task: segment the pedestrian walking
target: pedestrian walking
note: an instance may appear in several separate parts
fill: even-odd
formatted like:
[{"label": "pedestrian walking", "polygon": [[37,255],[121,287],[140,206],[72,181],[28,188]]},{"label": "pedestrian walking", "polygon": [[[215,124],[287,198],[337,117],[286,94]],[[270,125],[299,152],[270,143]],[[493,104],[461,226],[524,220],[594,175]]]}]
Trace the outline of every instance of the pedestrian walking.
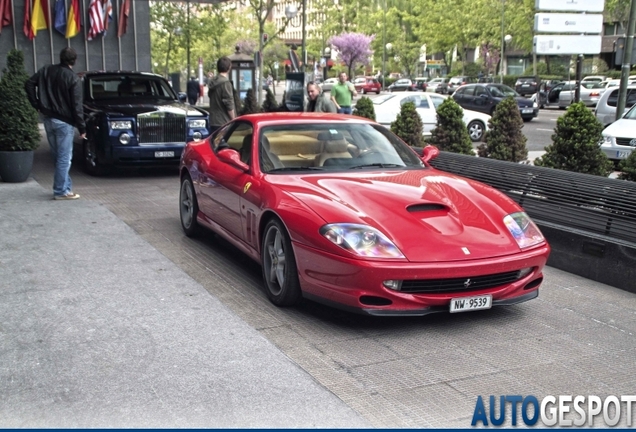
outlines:
[{"label": "pedestrian walking", "polygon": [[352,110],[351,106],[353,97],[357,96],[357,93],[353,84],[347,81],[347,75],[344,71],[339,74],[339,82],[331,88],[331,99],[335,105],[338,113],[347,114],[352,114]]},{"label": "pedestrian walking", "polygon": [[307,91],[309,99],[305,107],[305,112],[323,112],[336,113],[337,111],[335,106],[332,102],[329,97],[324,94],[321,89],[317,84],[313,82],[309,82],[307,85]]},{"label": "pedestrian walking", "polygon": [[236,115],[233,88],[232,84],[228,77],[231,69],[231,60],[224,56],[217,61],[217,76],[211,80],[208,94],[210,101],[210,123],[212,131],[217,129],[234,118]]},{"label": "pedestrian walking", "polygon": [[187,83],[187,87],[186,89],[188,101],[190,105],[195,105],[199,97],[200,93],[200,87],[198,81],[193,75]]},{"label": "pedestrian walking", "polygon": [[65,47],[60,53],[60,64],[46,65],[28,79],[24,87],[31,105],[43,115],[43,121],[51,153],[55,162],[55,169],[53,187],[54,200],[74,200],[81,197],[72,191],[72,181],[69,173],[73,151],[74,128],[77,128],[82,139],[86,138],[86,126],[84,121],[82,91],[79,78],[72,69],[77,59],[77,53],[72,47]]}]

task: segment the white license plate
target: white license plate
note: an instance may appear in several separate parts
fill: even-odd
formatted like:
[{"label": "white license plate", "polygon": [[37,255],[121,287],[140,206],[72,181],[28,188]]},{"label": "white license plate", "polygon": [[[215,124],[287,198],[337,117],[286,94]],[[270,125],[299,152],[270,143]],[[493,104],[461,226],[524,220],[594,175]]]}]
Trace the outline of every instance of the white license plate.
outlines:
[{"label": "white license plate", "polygon": [[480,296],[457,298],[451,299],[450,306],[450,312],[453,313],[471,311],[487,309],[490,309],[492,305],[492,295],[484,295]]},{"label": "white license plate", "polygon": [[157,158],[161,158],[174,157],[174,151],[156,151],[155,153],[155,157]]},{"label": "white license plate", "polygon": [[617,158],[622,159],[629,157],[629,155],[632,153],[628,151],[617,151]]},{"label": "white license plate", "polygon": [[522,84],[522,87],[529,87],[529,84]]},{"label": "white license plate", "polygon": [[533,113],[533,109],[523,109],[522,112],[524,114],[528,114]]}]

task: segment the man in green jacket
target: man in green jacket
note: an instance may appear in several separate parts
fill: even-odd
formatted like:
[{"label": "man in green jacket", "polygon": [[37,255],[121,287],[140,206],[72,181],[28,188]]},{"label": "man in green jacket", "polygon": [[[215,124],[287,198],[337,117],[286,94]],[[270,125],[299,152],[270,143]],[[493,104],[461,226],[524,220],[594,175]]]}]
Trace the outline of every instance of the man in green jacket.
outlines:
[{"label": "man in green jacket", "polygon": [[341,72],[339,76],[339,83],[333,86],[331,90],[331,99],[335,104],[338,113],[347,114],[352,114],[352,98],[358,95],[353,84],[347,81],[347,75],[345,72]]},{"label": "man in green jacket", "polygon": [[336,108],[329,98],[323,93],[318,85],[312,81],[307,84],[307,91],[309,100],[305,107],[305,112],[320,112],[337,113]]}]

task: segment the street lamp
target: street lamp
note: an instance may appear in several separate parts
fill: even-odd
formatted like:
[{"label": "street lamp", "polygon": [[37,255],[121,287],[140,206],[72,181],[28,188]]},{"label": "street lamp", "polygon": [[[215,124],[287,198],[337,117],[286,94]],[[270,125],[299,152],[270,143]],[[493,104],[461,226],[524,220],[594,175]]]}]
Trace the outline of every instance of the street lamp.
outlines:
[{"label": "street lamp", "polygon": [[[302,0],[301,8],[302,6],[301,25],[302,43],[301,47],[302,51],[302,71],[306,70],[307,59],[306,44],[306,0]],[[294,27],[298,27],[298,23],[295,19],[297,18],[298,14],[298,8],[294,5],[287,5],[285,9],[285,16],[289,19],[292,26]]]},{"label": "street lamp", "polygon": [[386,66],[386,24],[387,0],[384,0],[383,9],[383,42],[382,40],[383,48],[382,71],[382,83],[381,87],[384,92],[385,88]]},{"label": "street lamp", "polygon": [[512,35],[505,35],[504,40],[504,44],[502,48],[502,57],[501,61],[502,67],[502,75],[501,73],[502,80],[502,84],[503,82],[503,75],[504,75],[506,71],[507,63],[505,53],[506,49],[506,45],[509,44],[512,39]]},{"label": "street lamp", "polygon": [[329,62],[331,58],[331,50],[329,47],[325,47],[323,53],[324,62],[323,71],[323,81],[327,79],[328,75],[328,72]]}]

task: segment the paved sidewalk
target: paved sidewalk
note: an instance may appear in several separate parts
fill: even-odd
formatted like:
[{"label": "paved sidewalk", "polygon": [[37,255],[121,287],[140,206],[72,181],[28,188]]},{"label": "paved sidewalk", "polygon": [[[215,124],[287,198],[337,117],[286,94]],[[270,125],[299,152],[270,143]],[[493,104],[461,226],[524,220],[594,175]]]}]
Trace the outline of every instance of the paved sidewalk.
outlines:
[{"label": "paved sidewalk", "polygon": [[265,428],[308,427],[332,428],[369,427],[369,423],[311,377],[103,206],[85,199],[74,201],[52,201],[52,194],[32,179],[23,184],[0,183],[0,428],[165,428],[169,427],[208,428],[255,427]]}]

